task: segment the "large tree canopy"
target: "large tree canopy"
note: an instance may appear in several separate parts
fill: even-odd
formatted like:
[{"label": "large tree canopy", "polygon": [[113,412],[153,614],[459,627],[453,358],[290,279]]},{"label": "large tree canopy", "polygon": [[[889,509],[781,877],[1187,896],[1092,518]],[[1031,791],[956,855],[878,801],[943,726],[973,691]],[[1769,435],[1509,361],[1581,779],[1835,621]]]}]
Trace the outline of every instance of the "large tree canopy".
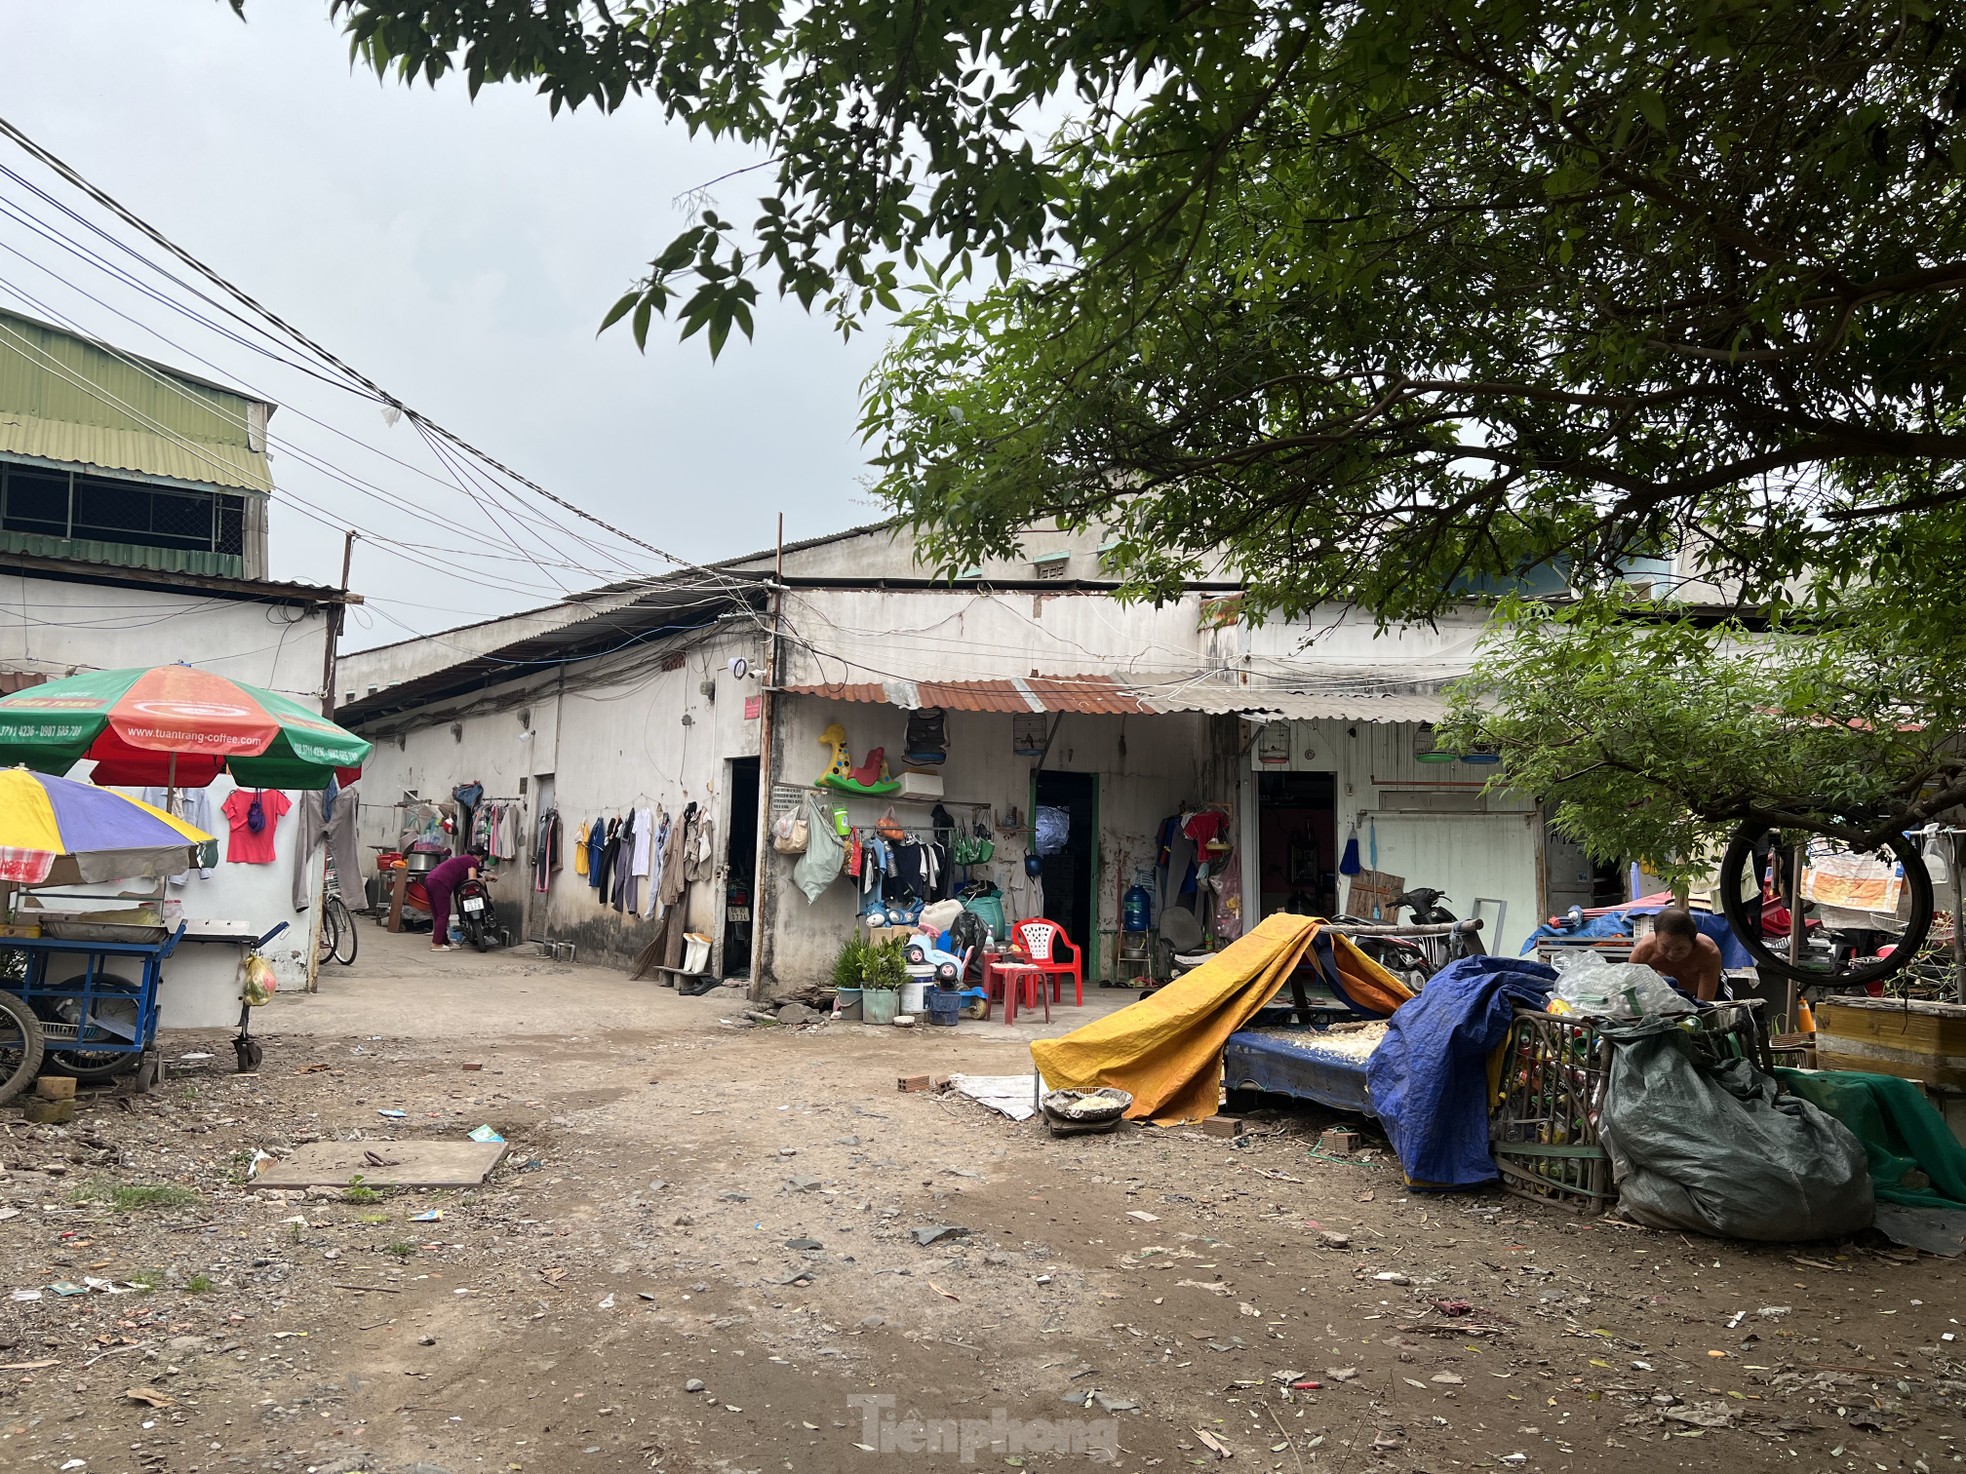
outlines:
[{"label": "large tree canopy", "polygon": [[1820,589],[1859,571],[1899,517],[1966,499],[1959,312],[1966,283],[1966,21],[1928,0],[1693,0],[1666,6],[1520,0],[1401,0],[1317,7],[1248,0],[811,0],[333,0],[361,55],[410,76],[529,81],[559,107],[649,95],[690,127],[756,145],[770,186],[746,227],[713,201],[657,254],[647,279],[615,307],[640,336],[665,312],[719,348],[765,287],[831,312],[848,328],[918,292],[868,396],[866,425],[886,470],[882,490],[953,567],[1045,516],[1111,528],[1117,563],[1149,594],[1223,553],[1251,585],[1250,608],[1296,611],[1333,596],[1394,616],[1426,614],[1466,575],[1505,574],[1554,556],[1600,571],[1704,529],[1700,545],[1760,598],[1809,565]]}]

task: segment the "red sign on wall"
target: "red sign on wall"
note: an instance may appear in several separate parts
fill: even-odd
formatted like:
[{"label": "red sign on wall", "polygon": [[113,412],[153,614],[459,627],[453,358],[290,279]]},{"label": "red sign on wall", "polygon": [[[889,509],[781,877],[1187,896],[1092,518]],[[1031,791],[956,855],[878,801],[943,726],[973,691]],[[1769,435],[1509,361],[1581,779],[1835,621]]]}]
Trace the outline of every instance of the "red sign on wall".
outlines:
[{"label": "red sign on wall", "polygon": [[756,720],[761,717],[762,707],[762,695],[752,695],[745,698],[744,707],[744,719],[749,720]]}]

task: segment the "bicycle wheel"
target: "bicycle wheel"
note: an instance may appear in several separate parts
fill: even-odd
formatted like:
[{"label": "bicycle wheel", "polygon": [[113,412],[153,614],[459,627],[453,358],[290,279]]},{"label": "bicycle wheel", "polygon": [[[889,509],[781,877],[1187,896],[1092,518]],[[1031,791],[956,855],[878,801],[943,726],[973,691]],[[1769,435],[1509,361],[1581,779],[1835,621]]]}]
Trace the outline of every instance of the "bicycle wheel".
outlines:
[{"label": "bicycle wheel", "polygon": [[[1765,825],[1749,822],[1736,831],[1723,858],[1720,881],[1723,911],[1736,937],[1755,960],[1757,969],[1787,980],[1832,987],[1861,986],[1890,977],[1909,965],[1925,943],[1933,918],[1933,888],[1924,861],[1903,834],[1894,832],[1871,854],[1900,864],[1910,905],[1902,933],[1895,935],[1889,957],[1859,956],[1848,946],[1839,944],[1838,930],[1824,927],[1809,935],[1799,962],[1790,960],[1788,938],[1762,936],[1758,885],[1751,901],[1742,897],[1742,884],[1757,850],[1769,838],[1785,838]],[[1805,843],[1815,835],[1798,829],[1787,834],[1790,843]]]},{"label": "bicycle wheel", "polygon": [[39,1021],[19,998],[11,994],[0,993],[0,1103],[4,1103],[20,1093],[39,1074],[43,1061],[43,1038]]},{"label": "bicycle wheel", "polygon": [[339,930],[339,919],[336,914],[336,898],[330,897],[322,909],[317,935],[317,966],[323,965],[335,957]]},{"label": "bicycle wheel", "polygon": [[344,966],[352,965],[356,957],[358,948],[358,936],[353,917],[339,896],[329,896],[327,903],[327,912],[333,917],[336,930],[332,953],[334,960]]}]

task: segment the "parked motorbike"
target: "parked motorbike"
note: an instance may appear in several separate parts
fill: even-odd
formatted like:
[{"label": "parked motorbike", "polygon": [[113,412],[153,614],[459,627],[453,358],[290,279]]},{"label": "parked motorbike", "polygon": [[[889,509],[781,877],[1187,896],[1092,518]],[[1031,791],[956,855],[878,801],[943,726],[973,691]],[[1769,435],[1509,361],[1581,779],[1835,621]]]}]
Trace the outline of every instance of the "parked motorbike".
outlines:
[{"label": "parked motorbike", "polygon": [[496,913],[489,886],[490,877],[482,872],[476,876],[462,881],[455,890],[456,908],[465,940],[481,953],[486,952],[499,935],[496,923]]}]

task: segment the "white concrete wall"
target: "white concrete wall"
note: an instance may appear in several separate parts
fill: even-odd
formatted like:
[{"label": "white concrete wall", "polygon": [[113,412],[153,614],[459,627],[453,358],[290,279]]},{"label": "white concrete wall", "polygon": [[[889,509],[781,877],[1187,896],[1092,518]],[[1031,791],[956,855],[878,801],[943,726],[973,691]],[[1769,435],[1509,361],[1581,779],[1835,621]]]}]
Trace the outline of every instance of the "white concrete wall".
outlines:
[{"label": "white concrete wall", "polygon": [[[753,627],[743,625],[686,636],[636,652],[633,659],[602,660],[508,683],[374,724],[363,731],[378,747],[364,778],[374,806],[365,809],[362,846],[394,844],[399,816],[388,808],[407,792],[446,802],[456,784],[476,780],[490,797],[517,797],[524,778],[524,828],[528,849],[538,814],[539,779],[552,774],[554,801],[562,816],[566,859],[543,898],[533,891],[529,862],[513,864],[494,886],[503,922],[524,935],[573,942],[579,955],[632,956],[655,932],[655,926],[604,907],[573,864],[572,845],[580,824],[659,804],[676,816],[692,801],[714,814],[719,861],[728,835],[728,795],[723,792],[726,761],[758,753],[758,720],[745,718],[745,697],[759,694],[757,678],[736,682],[725,667],[734,654],[756,663],[759,645]],[[688,893],[688,926],[721,941],[721,884],[700,883]],[[680,669],[662,670],[664,658],[680,654]],[[714,699],[699,689],[706,680],[714,686]]]},{"label": "white concrete wall", "polygon": [[[1403,876],[1409,886],[1430,886],[1449,892],[1448,908],[1463,917],[1472,915],[1477,896],[1507,901],[1501,932],[1484,937],[1488,950],[1513,956],[1546,912],[1542,824],[1533,802],[1515,793],[1481,793],[1493,768],[1472,765],[1420,763],[1414,756],[1419,729],[1413,723],[1291,722],[1290,761],[1282,764],[1257,764],[1253,743],[1246,764],[1253,777],[1245,792],[1253,796],[1256,771],[1330,772],[1335,774],[1338,842],[1342,848],[1349,824],[1359,823],[1362,864],[1371,867],[1370,837],[1377,830],[1379,870]],[[1245,829],[1245,843],[1254,843],[1254,826]]]},{"label": "white concrete wall", "polygon": [[786,596],[783,685],[876,681],[886,678],[963,680],[1064,674],[1192,671],[1200,664],[1199,597],[1189,596],[1163,607],[1124,606],[1103,594],[957,591],[795,590]]},{"label": "white concrete wall", "polygon": [[114,669],[184,662],[289,695],[307,704],[319,702],[327,621],[322,610],[216,597],[189,590],[182,593],[62,581],[0,571],[0,666],[58,677],[76,669]]}]

